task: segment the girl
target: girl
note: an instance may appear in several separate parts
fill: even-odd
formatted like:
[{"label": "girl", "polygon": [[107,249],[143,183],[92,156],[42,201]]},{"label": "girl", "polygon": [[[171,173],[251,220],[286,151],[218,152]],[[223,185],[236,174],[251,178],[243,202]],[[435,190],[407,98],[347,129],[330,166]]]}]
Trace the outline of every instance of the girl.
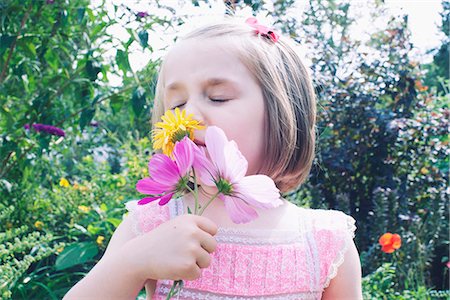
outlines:
[{"label": "girl", "polygon": [[[145,285],[148,299],[165,299],[174,280],[185,280],[185,285],[179,294],[179,299],[361,299],[361,270],[358,253],[353,241],[355,220],[341,212],[300,208],[284,200],[281,206],[268,210],[255,208],[259,216],[254,222],[238,225],[229,220],[223,201],[215,199],[202,216],[186,215],[187,209],[195,204],[190,194],[181,198],[172,200],[164,207],[154,202],[141,206],[131,201],[126,205],[130,212],[115,232],[103,257],[87,276],[71,289],[64,299],[134,299]],[[178,41],[168,54],[161,67],[156,92],[153,122],[158,121],[165,110],[179,108],[185,110],[206,126],[214,125],[223,129],[229,139],[235,141],[248,162],[248,174],[265,174],[271,177],[283,193],[296,188],[308,175],[314,157],[316,108],[314,92],[308,72],[290,42],[268,28],[258,24],[255,18],[245,23],[225,22],[200,28]],[[201,185],[199,204],[204,205],[213,191]],[[204,130],[196,132],[194,143],[204,145]]]}]

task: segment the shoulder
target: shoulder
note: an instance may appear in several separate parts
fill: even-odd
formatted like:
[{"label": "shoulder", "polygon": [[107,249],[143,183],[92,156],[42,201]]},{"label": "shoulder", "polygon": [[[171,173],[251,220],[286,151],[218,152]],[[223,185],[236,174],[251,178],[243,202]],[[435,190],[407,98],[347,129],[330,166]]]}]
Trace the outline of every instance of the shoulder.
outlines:
[{"label": "shoulder", "polygon": [[352,216],[348,215],[341,211],[336,210],[314,209],[304,208],[300,208],[300,216],[307,223],[307,227],[316,234],[325,234],[344,235],[352,239],[355,237],[356,225],[356,221]]},{"label": "shoulder", "polygon": [[333,299],[333,300],[346,299],[362,299],[362,289],[361,280],[362,274],[360,260],[358,251],[354,243],[352,241],[349,246],[345,251],[341,265],[336,269],[336,273],[331,275],[322,296],[322,300]]},{"label": "shoulder", "polygon": [[[348,215],[341,211],[334,210],[312,209],[301,209],[301,214],[309,242],[316,256],[316,261],[319,266],[320,280],[320,284],[324,290],[329,286],[333,278],[345,271],[341,270],[357,269],[360,268],[359,255],[353,240],[355,236],[356,226],[356,221],[352,216]],[[352,272],[357,277],[362,275]]]}]

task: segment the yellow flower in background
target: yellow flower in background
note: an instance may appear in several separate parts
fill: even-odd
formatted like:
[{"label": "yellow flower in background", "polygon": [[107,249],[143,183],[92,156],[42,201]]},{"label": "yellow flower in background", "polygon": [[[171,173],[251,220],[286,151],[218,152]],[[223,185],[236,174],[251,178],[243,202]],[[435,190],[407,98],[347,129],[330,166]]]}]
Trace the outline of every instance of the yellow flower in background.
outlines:
[{"label": "yellow flower in background", "polygon": [[59,247],[61,248],[57,248],[56,250],[59,254],[60,253],[64,250],[64,247]]},{"label": "yellow flower in background", "polygon": [[69,187],[70,185],[69,181],[65,178],[61,178],[59,184],[60,186],[65,187]]},{"label": "yellow flower in background", "polygon": [[39,230],[42,230],[44,225],[44,223],[40,221],[36,221],[34,224],[35,228]]},{"label": "yellow flower in background", "polygon": [[6,228],[9,229],[10,229],[14,226],[13,225],[11,222],[7,222],[6,224]]},{"label": "yellow flower in background", "polygon": [[78,209],[84,213],[88,213],[91,209],[90,207],[84,205],[80,205],[79,204]]},{"label": "yellow flower in background", "polygon": [[426,175],[430,172],[429,171],[427,168],[423,167],[422,166],[421,171],[420,169],[421,174]]},{"label": "yellow flower in background", "polygon": [[116,184],[117,187],[122,187],[126,185],[126,180],[123,176],[119,176],[118,178],[118,182]]},{"label": "yellow flower in background", "polygon": [[98,236],[96,240],[96,242],[99,246],[103,245],[103,242],[105,238],[104,236]]},{"label": "yellow flower in background", "polygon": [[192,119],[192,114],[186,116],[186,110],[181,111],[177,107],[174,114],[170,109],[161,117],[162,121],[155,124],[156,129],[154,129],[152,133],[153,143],[153,147],[155,150],[162,149],[163,153],[169,156],[171,155],[175,144],[177,141],[181,141],[187,135],[192,141],[194,138],[194,129],[204,129],[204,126],[200,125],[200,122]]}]

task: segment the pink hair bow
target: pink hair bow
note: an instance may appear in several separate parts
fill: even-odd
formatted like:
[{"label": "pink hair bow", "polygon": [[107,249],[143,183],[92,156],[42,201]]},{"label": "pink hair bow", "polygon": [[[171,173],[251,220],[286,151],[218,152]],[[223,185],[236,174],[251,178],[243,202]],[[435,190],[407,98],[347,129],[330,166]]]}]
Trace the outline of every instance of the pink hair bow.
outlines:
[{"label": "pink hair bow", "polygon": [[246,22],[247,24],[254,28],[256,33],[267,37],[270,38],[273,42],[277,42],[279,38],[279,35],[274,31],[270,28],[263,25],[259,24],[257,19],[253,17],[251,17],[246,20]]}]

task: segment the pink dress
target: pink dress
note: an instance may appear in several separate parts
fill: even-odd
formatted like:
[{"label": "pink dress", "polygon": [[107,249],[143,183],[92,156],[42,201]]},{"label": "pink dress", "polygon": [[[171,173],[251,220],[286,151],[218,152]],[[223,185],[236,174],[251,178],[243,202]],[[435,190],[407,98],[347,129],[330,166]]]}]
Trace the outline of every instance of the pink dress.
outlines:
[{"label": "pink dress", "polygon": [[[193,281],[186,281],[183,289],[177,299],[218,299],[222,300],[267,299],[321,299],[323,291],[329,284],[331,279],[336,276],[338,267],[343,263],[344,254],[353,241],[356,228],[354,219],[340,211],[298,208],[298,227],[291,230],[276,230],[219,228],[216,238],[218,244],[215,252],[211,254],[212,260],[210,266],[202,270],[202,277]],[[138,207],[137,201],[128,202],[126,206],[132,215],[135,234],[142,234],[151,230],[162,223],[183,213],[183,199],[174,199],[165,206],[160,206],[155,202]],[[173,281],[167,280],[158,280],[155,293],[152,299],[165,299]]]}]

